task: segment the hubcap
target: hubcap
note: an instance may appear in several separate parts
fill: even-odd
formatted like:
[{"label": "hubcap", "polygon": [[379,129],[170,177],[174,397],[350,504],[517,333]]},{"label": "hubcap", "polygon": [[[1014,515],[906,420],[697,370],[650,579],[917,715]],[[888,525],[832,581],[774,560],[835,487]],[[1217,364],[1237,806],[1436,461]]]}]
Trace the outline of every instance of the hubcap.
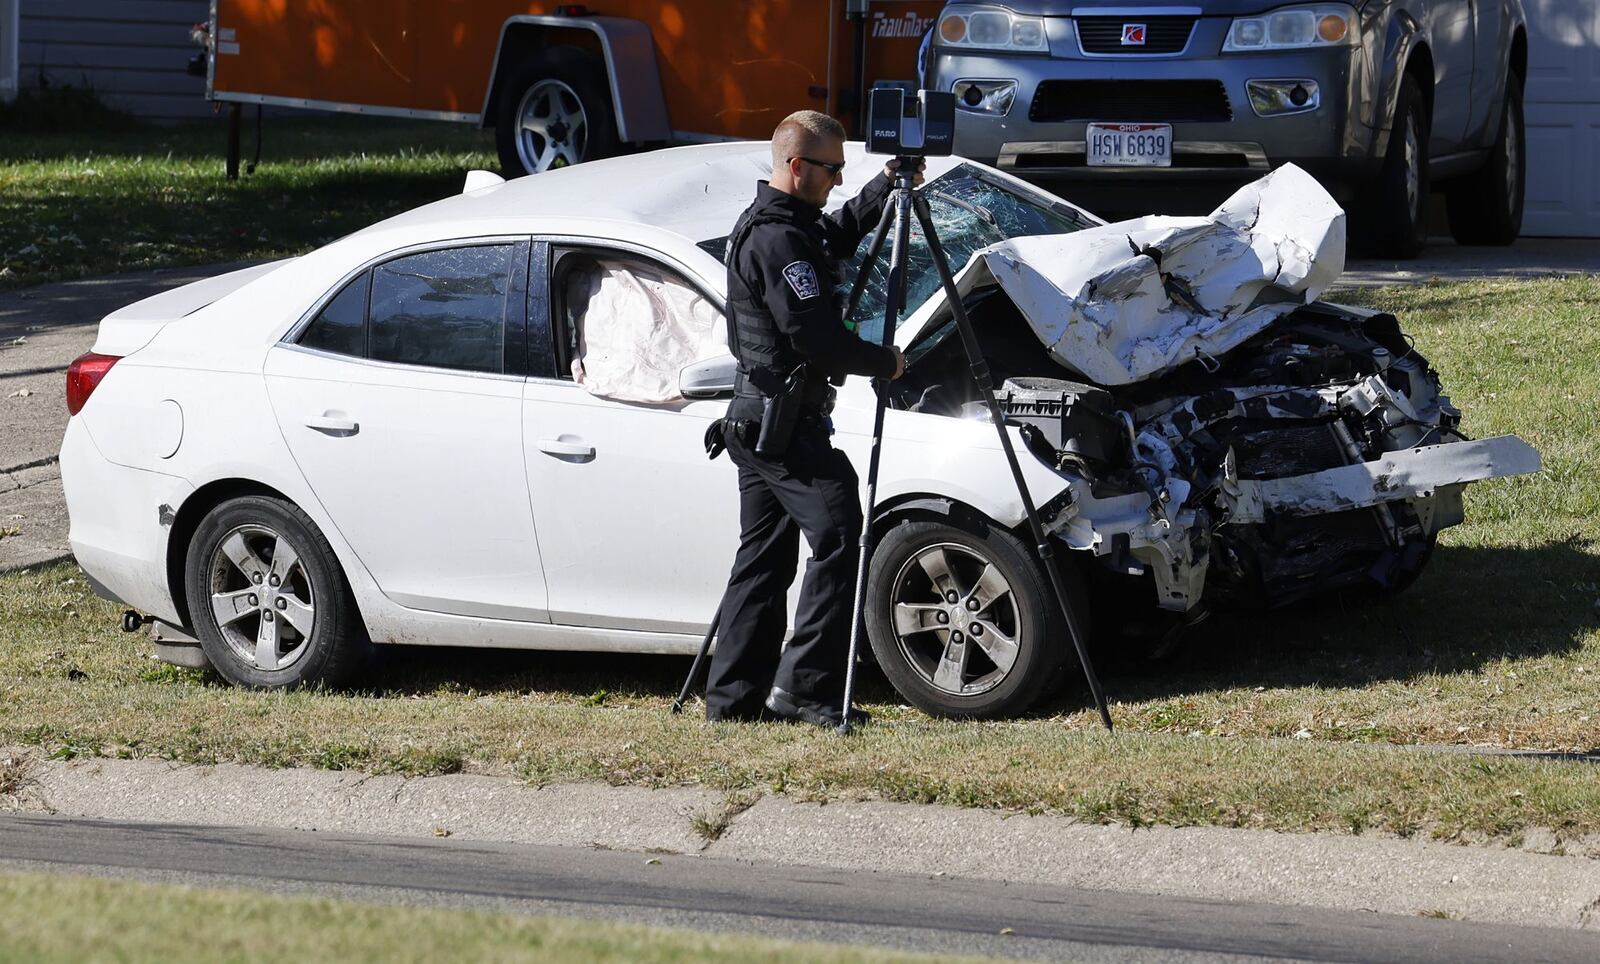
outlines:
[{"label": "hubcap", "polygon": [[588,128],[586,115],[581,101],[571,87],[558,80],[549,79],[538,82],[527,91],[518,107],[517,118],[516,144],[519,157],[526,169],[535,173],[579,163],[586,154]]},{"label": "hubcap", "polygon": [[315,600],[309,577],[294,548],[280,534],[265,526],[248,525],[235,528],[220,542],[209,563],[212,614],[225,641],[241,661],[263,671],[278,671],[288,668],[304,655],[314,628]]},{"label": "hubcap", "polygon": [[1019,615],[1014,591],[998,568],[974,550],[961,545],[946,543],[924,548],[905,563],[895,577],[892,603],[893,627],[898,648],[909,666],[936,690],[952,695],[970,697],[980,695],[1001,684],[1014,666],[1018,653]]}]

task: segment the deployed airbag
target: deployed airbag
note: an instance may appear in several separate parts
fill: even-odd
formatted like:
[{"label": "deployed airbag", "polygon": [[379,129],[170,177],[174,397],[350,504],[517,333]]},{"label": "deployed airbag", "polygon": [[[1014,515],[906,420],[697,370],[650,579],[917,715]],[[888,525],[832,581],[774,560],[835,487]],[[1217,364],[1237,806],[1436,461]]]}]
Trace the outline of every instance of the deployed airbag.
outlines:
[{"label": "deployed airbag", "polygon": [[980,250],[966,273],[978,285],[986,272],[1005,290],[1056,360],[1101,385],[1122,385],[1146,379],[1193,360],[1221,356],[1297,307],[1314,301],[1343,272],[1346,240],[1345,213],[1317,181],[1298,167],[1287,165],[1239,191],[1207,217],[1149,216],[1067,234],[1020,237]]},{"label": "deployed airbag", "polygon": [[680,401],[679,372],[686,366],[707,356],[726,354],[726,326],[721,311],[696,290],[658,270],[636,262],[594,258],[566,274],[566,301],[579,337],[571,367],[574,380],[593,395],[626,401],[659,404]]}]

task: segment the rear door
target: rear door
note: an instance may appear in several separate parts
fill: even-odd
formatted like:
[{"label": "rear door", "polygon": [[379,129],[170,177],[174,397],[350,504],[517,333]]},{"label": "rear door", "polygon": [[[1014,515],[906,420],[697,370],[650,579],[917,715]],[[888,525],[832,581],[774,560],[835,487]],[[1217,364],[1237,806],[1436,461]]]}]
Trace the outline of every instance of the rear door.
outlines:
[{"label": "rear door", "polygon": [[463,615],[530,621],[548,620],[545,588],[521,454],[522,367],[528,244],[523,238],[476,239],[407,252],[364,270],[327,298],[300,332],[270,350],[265,371],[269,394],[285,440],[314,494],[386,596],[408,608]]}]

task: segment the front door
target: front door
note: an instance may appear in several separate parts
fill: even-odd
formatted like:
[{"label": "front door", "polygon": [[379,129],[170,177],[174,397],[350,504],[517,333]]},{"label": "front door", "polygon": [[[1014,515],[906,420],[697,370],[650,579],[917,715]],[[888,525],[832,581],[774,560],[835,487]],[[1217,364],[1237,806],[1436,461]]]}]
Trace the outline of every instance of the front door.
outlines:
[{"label": "front door", "polygon": [[[727,455],[708,461],[701,442],[708,426],[726,413],[726,398],[658,403],[625,400],[670,390],[679,359],[719,351],[720,310],[675,272],[639,255],[605,249],[558,250],[546,271],[536,250],[529,289],[544,282],[550,298],[529,298],[530,350],[547,352],[534,360],[525,391],[523,426],[528,479],[544,562],[552,621],[570,625],[680,633],[702,633],[718,606],[738,541],[737,473]],[[702,353],[684,347],[685,332],[701,332],[708,340]],[[583,386],[576,380],[574,365],[588,359]],[[537,335],[543,314],[554,337]],[[655,326],[662,340],[634,336]]]}]

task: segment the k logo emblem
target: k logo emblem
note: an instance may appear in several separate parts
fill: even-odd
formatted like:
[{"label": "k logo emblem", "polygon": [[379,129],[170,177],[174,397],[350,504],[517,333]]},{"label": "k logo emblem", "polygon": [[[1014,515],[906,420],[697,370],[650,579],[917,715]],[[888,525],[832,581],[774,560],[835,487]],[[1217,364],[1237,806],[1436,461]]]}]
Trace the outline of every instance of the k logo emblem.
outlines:
[{"label": "k logo emblem", "polygon": [[820,285],[813,266],[809,262],[797,261],[789,264],[783,270],[783,275],[799,300],[806,300],[816,297],[820,294]]},{"label": "k logo emblem", "polygon": [[1125,23],[1123,27],[1121,44],[1125,46],[1142,46],[1146,44],[1147,25],[1140,23]]}]

